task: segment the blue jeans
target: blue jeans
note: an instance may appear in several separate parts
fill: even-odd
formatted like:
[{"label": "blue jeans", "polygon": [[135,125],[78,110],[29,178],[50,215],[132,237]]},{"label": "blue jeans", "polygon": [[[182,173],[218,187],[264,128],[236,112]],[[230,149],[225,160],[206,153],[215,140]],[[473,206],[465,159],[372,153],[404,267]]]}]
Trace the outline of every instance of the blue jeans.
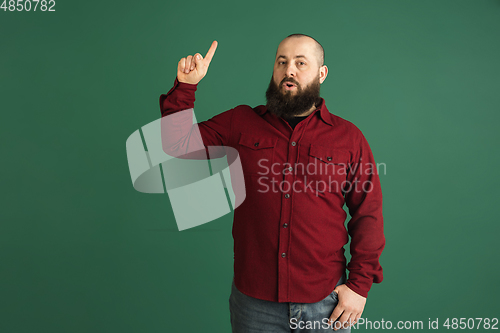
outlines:
[{"label": "blue jeans", "polygon": [[[321,301],[314,303],[293,303],[289,302],[285,303],[273,302],[254,298],[241,293],[235,286],[233,278],[231,294],[229,299],[231,324],[233,333],[252,333],[256,332],[277,333],[292,332],[296,333],[331,332],[347,333],[351,331],[350,328],[334,331],[329,324],[328,320],[338,302],[338,295],[334,291]],[[346,274],[345,272],[336,285],[337,286],[346,282]]]}]

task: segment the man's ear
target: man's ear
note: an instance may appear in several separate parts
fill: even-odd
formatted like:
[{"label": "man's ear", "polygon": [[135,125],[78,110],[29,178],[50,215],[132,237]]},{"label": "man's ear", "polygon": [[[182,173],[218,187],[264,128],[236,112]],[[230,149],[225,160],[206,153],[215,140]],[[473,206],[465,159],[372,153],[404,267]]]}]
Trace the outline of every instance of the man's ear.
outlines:
[{"label": "man's ear", "polygon": [[326,78],[328,73],[328,69],[326,65],[324,65],[319,68],[320,82],[320,84],[322,84]]}]

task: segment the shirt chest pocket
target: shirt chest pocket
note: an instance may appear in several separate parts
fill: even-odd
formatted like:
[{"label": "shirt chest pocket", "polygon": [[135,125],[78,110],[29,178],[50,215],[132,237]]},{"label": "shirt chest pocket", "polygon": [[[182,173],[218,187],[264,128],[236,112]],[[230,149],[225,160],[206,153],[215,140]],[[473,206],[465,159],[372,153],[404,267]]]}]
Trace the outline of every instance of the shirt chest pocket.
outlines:
[{"label": "shirt chest pocket", "polygon": [[311,145],[309,149],[308,159],[308,163],[304,174],[313,182],[313,186],[320,192],[338,192],[346,185],[349,162],[350,155],[348,150],[339,149],[316,145]]},{"label": "shirt chest pocket", "polygon": [[240,150],[239,151],[244,173],[250,175],[262,175],[271,176],[271,169],[274,158],[274,153],[277,141],[277,138],[264,138],[253,135],[246,134],[242,134],[239,141]]}]

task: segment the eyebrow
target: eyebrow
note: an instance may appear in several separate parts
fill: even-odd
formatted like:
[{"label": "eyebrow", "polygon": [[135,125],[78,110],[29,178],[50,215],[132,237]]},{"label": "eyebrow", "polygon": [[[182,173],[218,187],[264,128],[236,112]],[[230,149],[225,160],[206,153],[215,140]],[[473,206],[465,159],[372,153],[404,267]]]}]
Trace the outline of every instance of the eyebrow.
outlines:
[{"label": "eyebrow", "polygon": [[[308,58],[303,55],[298,55],[294,57],[295,59],[298,58],[303,58],[307,59]],[[287,57],[283,55],[280,55],[276,58],[278,59],[282,58],[287,59]]]}]

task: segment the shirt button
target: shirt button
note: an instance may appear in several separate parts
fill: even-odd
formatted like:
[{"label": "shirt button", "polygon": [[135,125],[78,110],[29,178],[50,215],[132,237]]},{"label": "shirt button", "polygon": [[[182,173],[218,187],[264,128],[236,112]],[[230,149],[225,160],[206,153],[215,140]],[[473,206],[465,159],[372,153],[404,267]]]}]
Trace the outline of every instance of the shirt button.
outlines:
[{"label": "shirt button", "polygon": [[259,145],[259,143],[257,142],[253,145],[256,147],[260,146]]},{"label": "shirt button", "polygon": [[296,142],[294,141],[292,142],[291,143],[292,146],[296,146]]},{"label": "shirt button", "polygon": [[283,228],[287,228],[288,224],[286,223],[284,223],[283,226]]},{"label": "shirt button", "polygon": [[285,193],[285,198],[289,198],[290,196],[291,195],[287,193],[286,195]]},{"label": "shirt button", "polygon": [[286,253],[282,253],[281,255],[284,259],[286,257]]},{"label": "shirt button", "polygon": [[288,170],[289,171],[293,171],[293,167],[289,167]]},{"label": "shirt button", "polygon": [[333,160],[332,159],[332,157],[328,156],[327,159],[329,161]]}]

